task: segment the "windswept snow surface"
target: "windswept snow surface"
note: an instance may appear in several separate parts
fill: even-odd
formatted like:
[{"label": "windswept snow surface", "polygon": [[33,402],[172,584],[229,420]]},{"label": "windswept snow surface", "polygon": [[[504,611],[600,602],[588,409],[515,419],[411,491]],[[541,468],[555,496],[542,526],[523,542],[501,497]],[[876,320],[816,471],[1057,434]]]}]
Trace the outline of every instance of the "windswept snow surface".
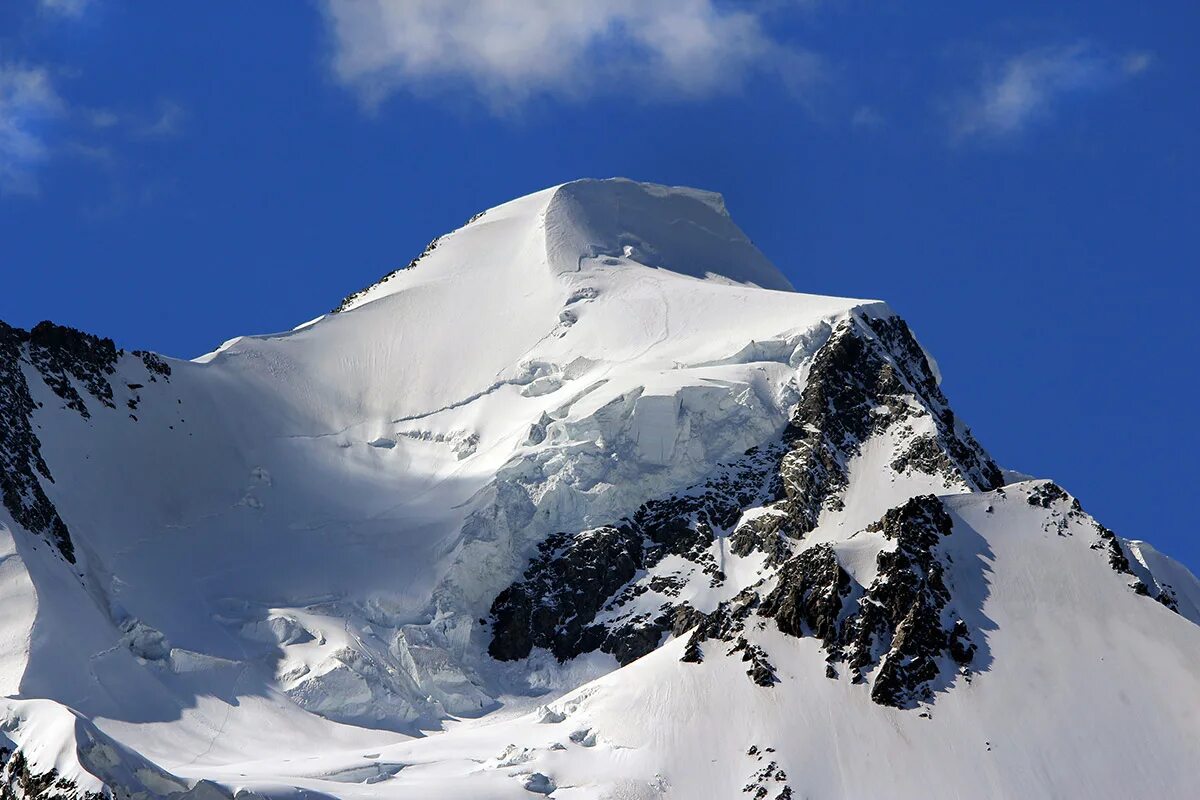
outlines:
[{"label": "windswept snow surface", "polygon": [[[513,662],[489,657],[493,601],[522,576],[547,536],[615,524],[648,502],[705,483],[725,465],[787,440],[818,352],[852,328],[868,338],[894,315],[883,303],[798,294],[731,221],[719,194],[615,179],[558,186],[493,208],[435,242],[421,258],[290,333],[240,337],[158,379],[134,353],[116,360],[111,409],[73,380],[91,414],[72,411],[28,357],[20,365],[38,409],[31,415],[51,479],[40,483],[72,534],[76,564],[0,507],[0,674],[5,734],[42,772],[53,767],[84,791],[119,788],[142,796],[318,793],[338,797],[586,798],[737,797],[841,797],[1186,796],[1200,778],[1200,583],[1146,543],[1105,538],[1091,518],[1042,501],[1035,481],[993,489],[959,468],[974,444],[962,423],[936,409],[862,409],[890,422],[837,462],[847,484],[785,556],[827,543],[856,585],[872,586],[889,543],[870,526],[914,495],[939,494],[954,523],[943,550],[948,585],[977,648],[970,670],[945,662],[935,698],[904,709],[872,703],[867,686],[826,677],[820,640],[787,636],[764,618],[745,633],[769,655],[779,682],[757,686],[724,640],[703,643],[703,663],[681,663],[687,637],[671,635],[627,667],[596,647],[562,663],[541,647]],[[716,531],[709,551],[722,579],[694,571],[680,555],[639,571],[679,569],[674,595],[707,614],[746,590],[769,591],[778,577],[764,553],[734,554],[727,529]],[[742,522],[772,513],[760,498],[743,506]],[[655,611],[657,588],[626,607]],[[935,441],[952,459],[913,446]],[[1129,569],[1109,564],[1113,546]]]}]

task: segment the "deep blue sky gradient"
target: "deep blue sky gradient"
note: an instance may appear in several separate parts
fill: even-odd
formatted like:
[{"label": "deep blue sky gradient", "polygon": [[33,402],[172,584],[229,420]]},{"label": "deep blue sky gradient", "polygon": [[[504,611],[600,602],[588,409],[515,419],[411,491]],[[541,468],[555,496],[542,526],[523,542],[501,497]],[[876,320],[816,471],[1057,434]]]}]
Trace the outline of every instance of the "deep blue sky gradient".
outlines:
[{"label": "deep blue sky gradient", "polygon": [[[830,2],[770,17],[777,37],[818,51],[830,67],[820,88],[799,100],[768,78],[751,82],[741,92],[687,100],[606,91],[571,101],[545,96],[498,114],[469,91],[397,92],[372,113],[330,73],[330,38],[319,6],[291,2],[91,3],[79,18],[54,17],[27,0],[0,5],[0,65],[46,65],[67,110],[35,124],[47,156],[31,168],[37,191],[0,193],[0,319],[26,327],[46,318],[112,337],[121,345],[192,358],[234,335],[287,329],[330,309],[341,297],[407,261],[432,239],[489,205],[578,176],[618,176],[721,190],[735,219],[802,292],[886,299],[909,322],[940,363],[951,402],[1002,464],[1059,481],[1104,523],[1200,568],[1196,518],[1196,294],[1200,221],[1200,4],[1099,2],[978,4]],[[1063,91],[1021,130],[1000,135],[955,136],[954,105],[978,90],[990,69],[1021,53],[1077,43],[1107,54],[1148,53],[1145,71],[1087,91]],[[110,109],[121,122],[100,128],[84,122],[85,109]],[[863,107],[873,124],[852,124]]]}]

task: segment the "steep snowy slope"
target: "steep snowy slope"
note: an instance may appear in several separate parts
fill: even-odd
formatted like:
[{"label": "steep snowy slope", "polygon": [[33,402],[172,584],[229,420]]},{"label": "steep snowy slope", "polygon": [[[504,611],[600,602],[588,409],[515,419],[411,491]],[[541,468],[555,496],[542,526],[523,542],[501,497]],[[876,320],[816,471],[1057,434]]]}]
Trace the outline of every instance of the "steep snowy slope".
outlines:
[{"label": "steep snowy slope", "polygon": [[0,653],[8,749],[3,776],[24,797],[104,791],[144,796],[319,793],[342,797],[615,797],[1110,796],[1187,793],[1200,762],[1200,582],[1147,544],[1117,539],[1051,482],[1010,482],[948,406],[933,363],[885,304],[800,294],[745,238],[714,193],[613,180],[568,183],[491,209],[434,242],[416,261],[344,300],[334,312],[288,333],[237,338],[191,363],[117,350],[109,341],[45,323],[28,332],[0,325],[0,591],[5,601]]}]

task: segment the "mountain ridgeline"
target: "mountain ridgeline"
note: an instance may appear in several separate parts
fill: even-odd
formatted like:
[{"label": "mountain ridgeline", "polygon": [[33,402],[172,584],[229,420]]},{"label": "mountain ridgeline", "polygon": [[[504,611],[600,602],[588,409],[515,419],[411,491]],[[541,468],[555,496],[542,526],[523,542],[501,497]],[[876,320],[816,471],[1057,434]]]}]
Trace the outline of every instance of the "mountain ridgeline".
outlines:
[{"label": "mountain ridgeline", "polygon": [[1199,777],[1200,583],[1180,564],[1099,524],[1061,485],[1001,468],[951,407],[934,362],[905,322],[882,302],[804,295],[752,245],[714,192],[616,180],[570,182],[484,211],[375,284],[345,297],[329,315],[285,333],[239,337],[192,361],[166,358],[45,321],[28,332],[0,323],[0,703],[0,792],[16,800],[302,797],[624,798],[1061,797],[1187,796]]}]

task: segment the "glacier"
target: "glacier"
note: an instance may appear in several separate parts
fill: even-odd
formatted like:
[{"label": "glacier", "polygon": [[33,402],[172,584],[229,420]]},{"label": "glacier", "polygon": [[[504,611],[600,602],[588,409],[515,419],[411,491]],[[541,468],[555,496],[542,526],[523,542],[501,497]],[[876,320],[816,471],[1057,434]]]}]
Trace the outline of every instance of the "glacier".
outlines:
[{"label": "glacier", "polygon": [[191,361],[117,349],[111,341],[45,322],[28,332],[0,324],[0,590],[7,610],[0,622],[0,781],[19,797],[430,797],[451,798],[952,797],[1189,795],[1200,775],[1200,584],[1180,563],[1105,528],[1059,485],[1000,468],[952,410],[934,360],[885,302],[802,294],[751,244],[716,193],[613,179],[572,181],[486,210],[324,316],[282,333],[238,337]]}]

